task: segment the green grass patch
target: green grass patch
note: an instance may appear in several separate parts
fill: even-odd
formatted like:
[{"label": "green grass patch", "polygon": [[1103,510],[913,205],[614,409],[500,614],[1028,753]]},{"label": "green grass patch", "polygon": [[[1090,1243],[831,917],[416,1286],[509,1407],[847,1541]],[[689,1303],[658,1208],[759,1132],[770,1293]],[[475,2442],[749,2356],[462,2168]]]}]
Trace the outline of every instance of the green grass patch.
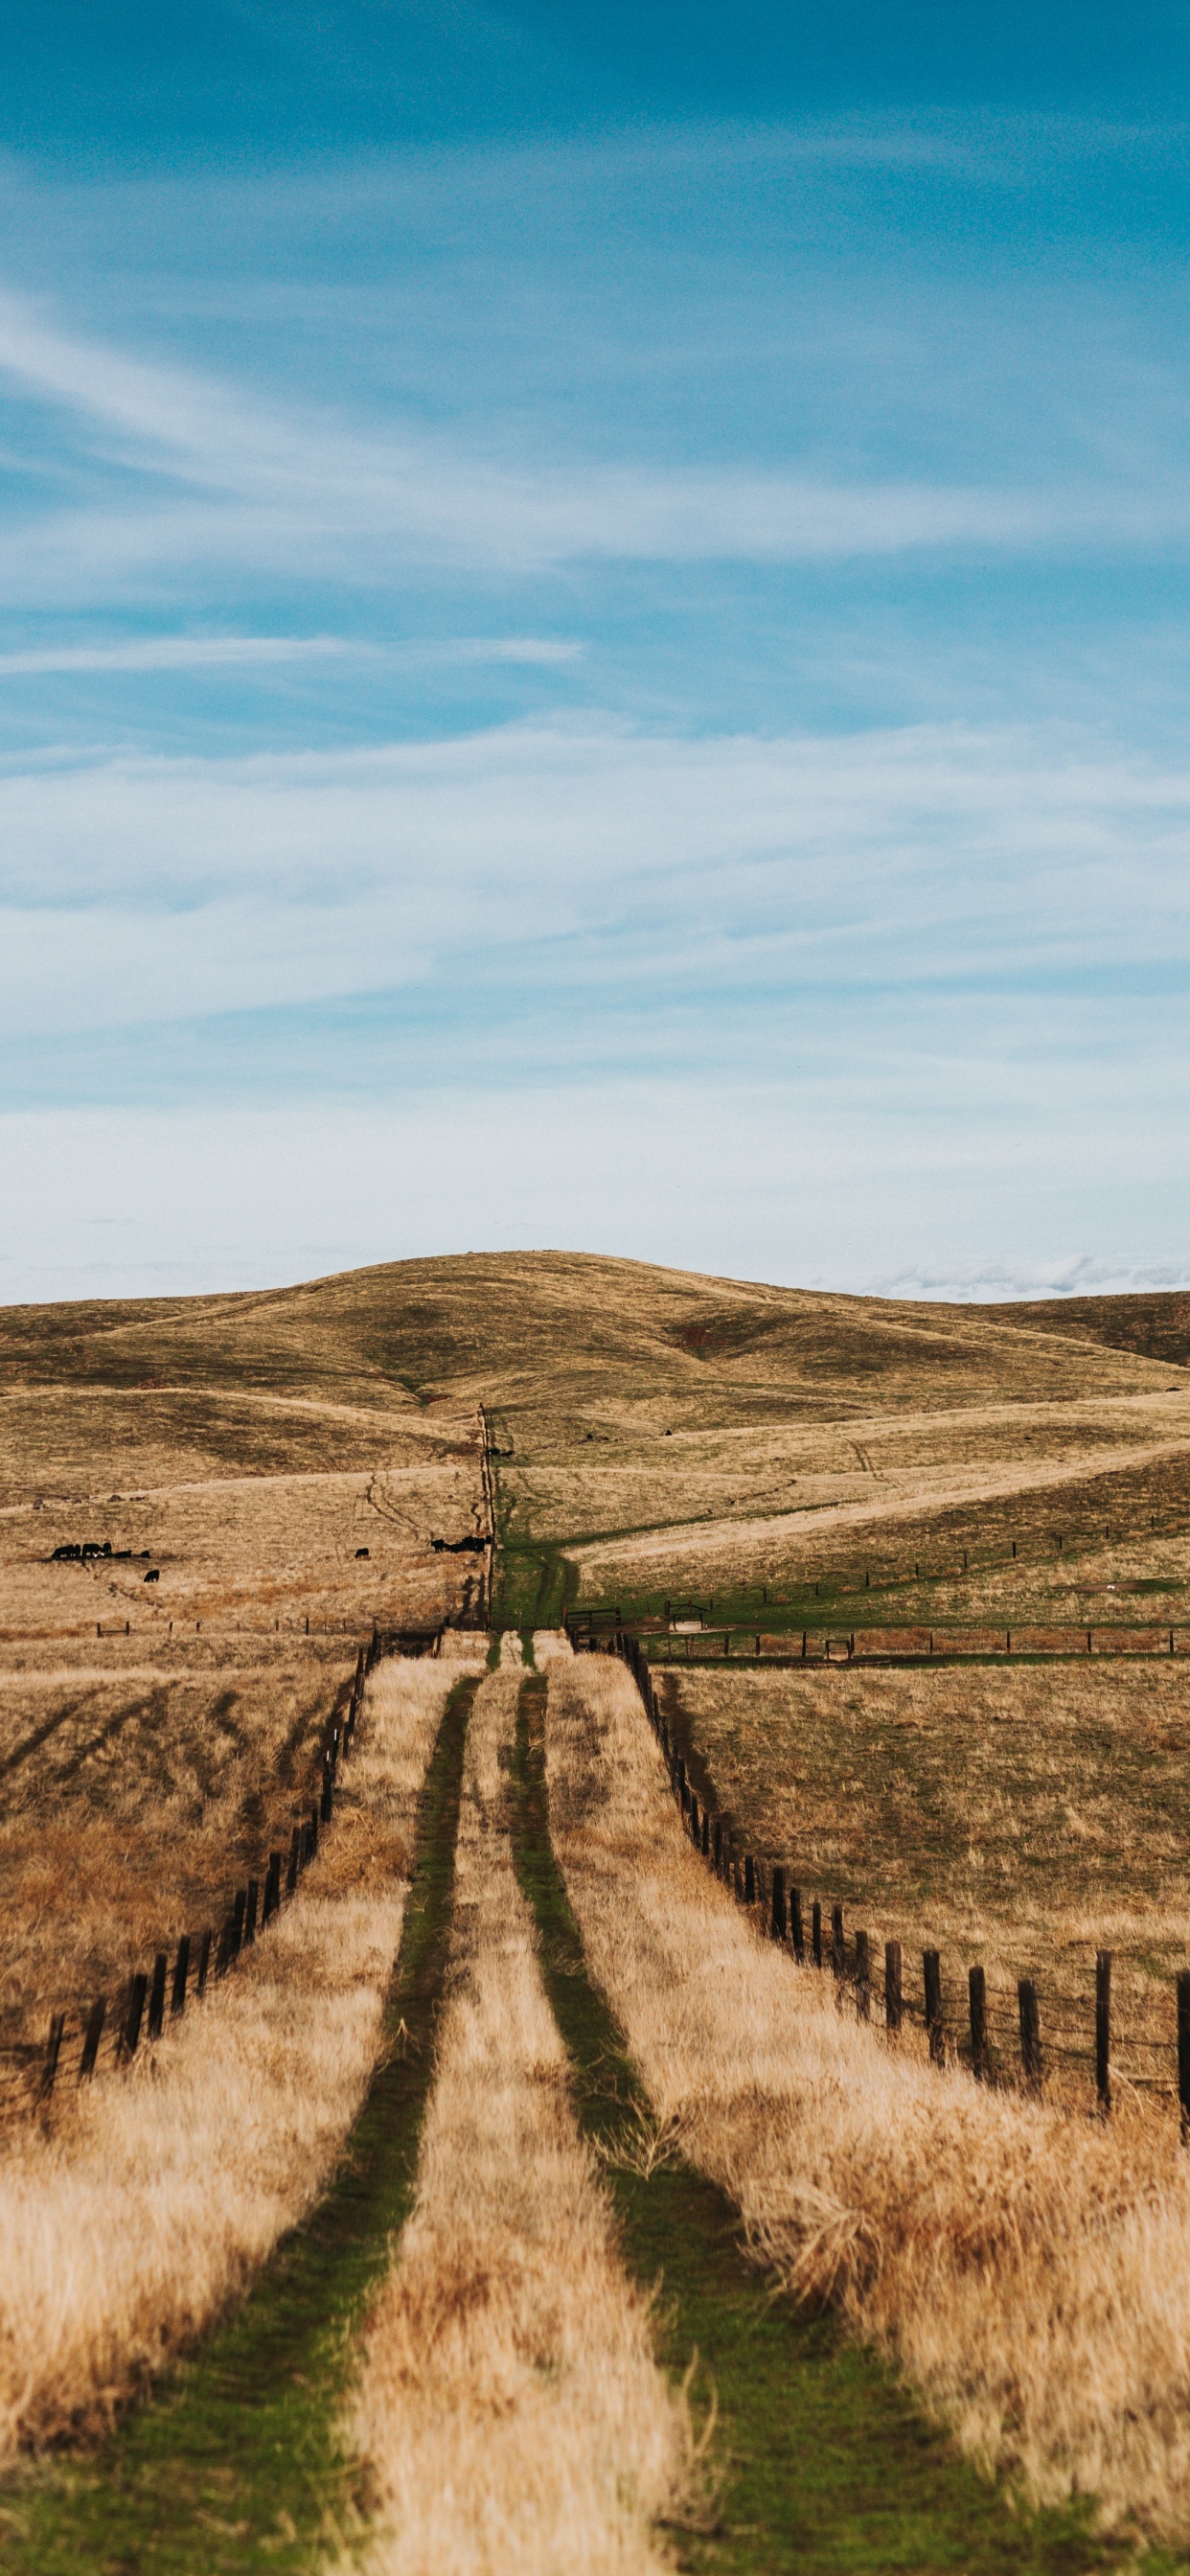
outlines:
[{"label": "green grass patch", "polygon": [[500,1628],[516,1628],[523,1632],[561,1626],[565,1610],[577,1590],[577,1569],[555,1548],[547,1544],[512,1541],[498,1537],[493,1585],[493,1625]]},{"label": "green grass patch", "polygon": [[[876,2576],[876,2571],[961,2570],[961,2576],[1080,2576],[1129,2556],[1094,2538],[1086,2507],[1027,2516],[958,2456],[889,2371],[870,2354],[845,2342],[833,2320],[800,2315],[743,2261],[737,2212],[715,2186],[679,2161],[643,2177],[615,2164],[617,2144],[650,2107],[612,2012],[588,1975],[580,1935],[550,1843],[543,1759],[545,1684],[535,1678],[522,1687],[514,1761],[518,1794],[514,1852],[518,1879],[535,1913],[548,1994],[571,2059],[580,2125],[605,2151],[627,2267],[643,2285],[664,2287],[658,2314],[660,2358],[678,2376],[697,2358],[694,2397],[719,2407],[714,2456],[722,2475],[718,2527],[711,2533],[682,2535],[681,2558],[688,2569],[737,2576]],[[1150,2557],[1148,2576],[1175,2564]]]},{"label": "green grass patch", "polygon": [[386,2049],[332,2185],[311,2217],[282,2242],[249,2296],[99,2449],[23,2470],[0,2488],[0,2565],[19,2576],[234,2576],[266,2566],[293,2575],[319,2567],[358,2523],[359,2470],[339,2441],[339,2425],[354,2366],[353,2338],[413,2202],[422,2119],[433,2077],[435,2022],[449,1945],[464,1746],[476,1681],[467,1678],[450,1693],[420,1804],[414,1874],[386,2016]]}]

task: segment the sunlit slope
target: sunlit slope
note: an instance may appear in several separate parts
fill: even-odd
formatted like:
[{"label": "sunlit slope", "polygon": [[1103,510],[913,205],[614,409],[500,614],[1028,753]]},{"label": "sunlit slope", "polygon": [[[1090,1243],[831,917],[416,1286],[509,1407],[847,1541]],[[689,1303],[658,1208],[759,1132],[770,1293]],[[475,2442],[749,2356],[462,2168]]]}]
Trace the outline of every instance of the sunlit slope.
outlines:
[{"label": "sunlit slope", "polygon": [[[1166,1358],[1109,1346],[1124,1327],[1074,1337],[1066,1306],[1034,1310],[955,1308],[809,1293],[595,1257],[550,1253],[474,1255],[380,1265],[287,1289],[226,1296],[9,1308],[0,1322],[0,1387],[51,1382],[138,1387],[151,1375],[174,1385],[232,1385],[387,1406],[445,1395],[551,1409],[570,1401],[666,1400],[690,1406],[704,1423],[721,1406],[726,1421],[795,1403],[831,1417],[841,1405],[944,1408],[977,1399],[1031,1401],[1142,1388],[1159,1382]],[[1080,1301],[1117,1310],[1129,1300]]]},{"label": "sunlit slope", "polygon": [[999,1318],[1016,1327],[1106,1345],[1179,1366],[1190,1361],[1190,1292],[1150,1292],[1025,1302],[1008,1306],[946,1310]]},{"label": "sunlit slope", "polygon": [[[463,1469],[481,1399],[492,1422],[504,1539],[558,1549],[582,1565],[584,1591],[622,1588],[635,1567],[650,1588],[785,1575],[793,1561],[843,1562],[868,1549],[912,1556],[967,1529],[1026,1529],[1091,1513],[1137,1520],[1181,1502],[1190,1454],[1190,1372],[1166,1355],[1183,1333],[1187,1299],[1085,1300],[1030,1309],[951,1307],[812,1293],[596,1257],[546,1252],[485,1254],[380,1265],[283,1290],[214,1297],[10,1309],[0,1320],[0,1479],[10,1511],[35,1498],[253,1477],[362,1475],[379,1465],[416,1483],[423,1467]],[[445,1528],[445,1508],[411,1515]],[[457,1497],[448,1524],[464,1529]]]}]

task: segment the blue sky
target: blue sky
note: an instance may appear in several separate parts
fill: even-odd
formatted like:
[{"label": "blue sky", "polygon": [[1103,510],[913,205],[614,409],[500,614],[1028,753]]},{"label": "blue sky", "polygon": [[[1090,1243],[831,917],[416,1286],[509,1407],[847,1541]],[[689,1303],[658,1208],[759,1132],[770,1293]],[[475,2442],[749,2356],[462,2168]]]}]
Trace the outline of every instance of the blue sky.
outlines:
[{"label": "blue sky", "polygon": [[485,1245],[561,1244],[774,1279],[945,1296],[1181,1282],[1190,1276],[1186,1143],[1190,349],[1186,262],[1190,8],[615,8],[195,5],[174,14],[95,1],[28,12],[3,35],[0,146],[0,1298],[261,1284],[370,1259]]}]

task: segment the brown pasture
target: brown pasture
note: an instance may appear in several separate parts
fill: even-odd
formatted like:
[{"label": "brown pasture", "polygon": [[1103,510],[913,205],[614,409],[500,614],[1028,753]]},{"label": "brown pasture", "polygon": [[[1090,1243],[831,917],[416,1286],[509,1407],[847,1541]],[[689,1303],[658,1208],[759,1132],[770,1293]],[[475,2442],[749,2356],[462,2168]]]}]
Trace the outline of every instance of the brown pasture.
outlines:
[{"label": "brown pasture", "polygon": [[[1179,1299],[977,1311],[816,1294],[549,1252],[401,1263],[254,1295],[7,1310],[0,1328],[0,1703],[15,1746],[77,1695],[78,1727],[113,1747],[100,1803],[130,1816],[161,1747],[162,1890],[188,1886],[178,1853],[203,1841],[198,1792],[176,1790],[183,1747],[216,1742],[229,1695],[259,1750],[304,1718],[309,1741],[371,1624],[425,1626],[477,1612],[481,1561],[432,1549],[483,1528],[478,1406],[486,1405],[503,1538],[559,1551],[578,1600],[659,1597],[668,1589],[833,1594],[822,1624],[908,1631],[951,1620],[1039,1632],[1123,1619],[1152,1628],[1190,1618],[1190,1324]],[[1065,1750],[1064,1682],[995,1677],[972,1690],[1009,1689]],[[91,1858],[97,1808],[64,1782],[55,1826]],[[129,1558],[51,1565],[54,1544],[106,1537]],[[71,1935],[62,1950],[84,1981],[118,1946]],[[898,1896],[900,1859],[882,1869],[882,1817],[874,1816],[871,1895]],[[957,1958],[963,1911],[950,1878],[940,1923]],[[153,1794],[146,1807],[132,1880],[151,1878]],[[1112,1690],[1182,1690],[1136,1665]],[[1142,1900],[1127,1854],[1118,1873],[1116,1913]],[[7,2008],[23,2017],[36,1980],[28,1969]],[[840,1748],[825,1729],[823,1783]],[[9,1888],[26,1886],[13,1849]]]},{"label": "brown pasture", "polygon": [[[372,1626],[431,1629],[478,1611],[483,1559],[433,1549],[485,1527],[476,1408],[424,1401],[398,1377],[320,1329],[298,1293],[296,1316],[274,1323],[268,1348],[244,1333],[245,1300],[153,1302],[145,1307],[12,1310],[0,1321],[0,2067],[10,2108],[26,2102],[54,2011],[67,2012],[66,2064],[95,1994],[108,1995],[110,2046],[129,1975],[224,1916],[234,1893],[310,1810],[322,1743]],[[54,1563],[61,1542],[110,1542],[113,1556]]]},{"label": "brown pasture", "polygon": [[689,1759],[696,1788],[731,1823],[741,1847],[783,1862],[809,1904],[843,1902],[848,1933],[868,1929],[879,1969],[885,1939],[902,1941],[908,1990],[920,2006],[923,1949],[940,1949],[951,2041],[965,2040],[968,1967],[986,1966],[996,2058],[1008,2077],[1018,2069],[1017,1980],[1037,1982],[1050,2078],[1085,2088],[1092,2070],[1096,1949],[1114,1952],[1114,2078],[1119,2085],[1170,2093],[1174,2080],[1174,1974],[1190,1956],[1186,1791],[1190,1736],[1190,1660],[1127,1664],[980,1666],[855,1671],[854,1667],[658,1673],[660,1693]]}]

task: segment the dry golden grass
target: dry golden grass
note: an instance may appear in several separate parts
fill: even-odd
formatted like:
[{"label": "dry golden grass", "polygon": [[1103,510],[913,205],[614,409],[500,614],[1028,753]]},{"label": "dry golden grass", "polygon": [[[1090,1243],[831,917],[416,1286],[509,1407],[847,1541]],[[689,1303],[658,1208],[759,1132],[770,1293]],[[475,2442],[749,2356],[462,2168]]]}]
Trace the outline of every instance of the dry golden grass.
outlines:
[{"label": "dry golden grass", "polygon": [[583,1657],[550,1675],[546,1744],[554,1839],[594,1971],[618,2014],[661,2121],[674,2123],[690,2156],[736,2197],[755,2257],[806,2298],[833,2298],[854,2331],[896,2359],[978,2462],[1010,2471],[1032,2498],[1094,2493],[1105,2521],[1184,2539],[1190,2530],[1190,2167],[1173,2126],[1135,2113],[1108,2126],[930,2070],[914,2038],[896,2046],[837,2009],[830,1979],[797,1968],[759,1936],[683,1839],[658,1754],[626,1672],[611,1660]]},{"label": "dry golden grass", "polygon": [[[374,1628],[432,1628],[478,1601],[481,1559],[433,1551],[431,1541],[480,1533],[485,1523],[477,1410],[424,1406],[399,1379],[342,1352],[335,1368],[315,1329],[285,1328],[253,1380],[241,1352],[217,1329],[220,1300],[136,1310],[122,1342],[117,1309],[51,1309],[0,1318],[0,1565],[0,1776],[5,1792],[0,1843],[0,2100],[19,2110],[54,2011],[68,2010],[68,2064],[88,2008],[185,1931],[200,1934],[309,1807],[320,1740],[350,1674],[356,1644]],[[106,1541],[131,1556],[53,1564],[53,1548],[62,1541]],[[160,1579],[146,1586],[144,1550]]]},{"label": "dry golden grass", "polygon": [[1174,2088],[1175,1974],[1190,1953],[1190,1911],[1185,1876],[1187,1756],[1190,1752],[1190,1660],[1115,1666],[695,1673],[658,1677],[662,1699],[693,1749],[695,1785],[734,1826],[740,1846],[786,1862],[807,1910],[811,1897],[845,1902],[852,1927],[904,1943],[907,1980],[920,2006],[922,1948],[941,1949],[947,2019],[955,2034],[965,2030],[967,1967],[981,1961],[987,1969],[993,2040],[1006,2071],[1017,2061],[1017,1978],[1035,1979],[1052,2073],[1076,2074],[1063,2050],[1079,2050],[1083,2085],[1093,2064],[1095,1950],[1113,1950],[1113,2077],[1119,2082]]},{"label": "dry golden grass", "polygon": [[569,2107],[563,2051],[541,1985],[528,1911],[514,1881],[508,1830],[508,1764],[520,1681],[515,1661],[482,1683],[471,1721],[462,1807],[451,1980],[421,2158],[418,2202],[367,2337],[365,2371],[350,2435],[372,2467],[382,2528],[367,2562],[378,2576],[504,2576],[515,2567],[543,2576],[624,2576],[668,2563],[651,2532],[658,2517],[680,2508],[689,2487],[690,2443],[686,2415],[651,2360],[648,2309],[624,2281],[603,2189]]},{"label": "dry golden grass", "polygon": [[343,1774],[337,1820],[290,1905],[229,1975],[155,2049],[70,2094],[50,2135],[26,2126],[12,2133],[0,2155],[0,2453],[97,2428],[140,2381],[204,2328],[318,2196],[362,2098],[378,2044],[383,2003],[402,1922],[415,1805],[452,1674],[433,1662],[381,1665],[370,1686],[358,1752]]},{"label": "dry golden grass", "polygon": [[6,2071],[18,2074],[26,2051],[41,2056],[51,2011],[68,2011],[64,2066],[72,2072],[82,2024],[96,1994],[105,1991],[113,2008],[121,1981],[181,1935],[218,1927],[246,1876],[261,1875],[270,1848],[288,1851],[292,1823],[308,1815],[325,1728],[350,1679],[347,1641],[254,1640],[247,1659],[227,1660],[227,1641],[178,1640],[151,1663],[132,1664],[124,1640],[106,1672],[96,1666],[97,1648],[75,1649],[75,1668],[56,1658],[46,1671],[0,1672],[0,1766],[5,1812],[0,1828],[0,2022]]},{"label": "dry golden grass", "polygon": [[[80,1500],[64,1499],[32,1481],[29,1459],[21,1458],[22,1494],[0,1516],[4,1569],[4,1637],[51,1639],[129,1625],[143,1644],[195,1626],[294,1630],[331,1620],[367,1632],[373,1624],[435,1624],[460,1606],[476,1560],[433,1552],[431,1541],[479,1532],[480,1474],[477,1418],[440,1419],[435,1437],[423,1426],[416,1441],[373,1414],[368,1464],[307,1463],[311,1427],[321,1435],[330,1461],[340,1457],[338,1414],[320,1420],[313,1407],[269,1408],[271,1442],[264,1450],[254,1441],[255,1414],[239,1397],[228,1422],[226,1399],[216,1391],[188,1398],[188,1409],[227,1437],[223,1457],[208,1458],[179,1437],[174,1448],[122,1449],[114,1461],[106,1446],[113,1406],[93,1393],[72,1401]],[[58,1543],[90,1540],[134,1551],[130,1561],[49,1562]],[[31,1417],[57,1400],[44,1391],[20,1410]],[[145,1550],[160,1579],[146,1587]],[[120,1491],[114,1467],[129,1471]]]},{"label": "dry golden grass", "polygon": [[[963,1551],[1008,1554],[1015,1536],[1024,1561],[1001,1578],[1011,1597],[1034,1585],[1041,1600],[1069,1585],[1092,1527],[1109,1522],[1132,1529],[1147,1547],[1150,1516],[1164,1509],[1190,1520],[1190,1404],[1185,1396],[1144,1391],[1078,1404],[1020,1404],[725,1433],[688,1431],[664,1443],[661,1459],[636,1457],[617,1470],[526,1471],[524,1517],[533,1529],[574,1539],[566,1548],[580,1568],[580,1599],[615,1598],[617,1587],[729,1593],[768,1584],[801,1591],[808,1581],[852,1575],[870,1563],[877,1582],[886,1569],[906,1588],[895,1615],[912,1620],[939,1597],[932,1589],[915,1594],[911,1580],[915,1559],[935,1574],[957,1568]],[[976,1579],[955,1587],[952,1616],[977,1615],[981,1594]],[[1054,1534],[1080,1533],[1063,1562],[1055,1558]],[[593,1525],[609,1535],[587,1539]]]},{"label": "dry golden grass", "polygon": [[[1181,1300],[1092,1301],[1085,1309],[945,1309],[803,1292],[549,1252],[394,1264],[252,1296],[8,1310],[0,1334],[0,1479],[7,1599],[26,1626],[98,1613],[152,1620],[124,1577],[56,1573],[47,1586],[34,1564],[42,1522],[69,1536],[67,1497],[145,1496],[111,1535],[162,1546],[161,1620],[369,1611],[384,1584],[416,1589],[423,1615],[462,1599],[470,1562],[427,1554],[427,1535],[470,1527],[476,1464],[467,1426],[482,1398],[494,1425],[501,1512],[508,1535],[561,1542],[580,1565],[584,1592],[789,1582],[807,1565],[847,1567],[864,1551],[910,1560],[1004,1521],[1042,1535],[1056,1516],[1146,1521],[1155,1496],[1190,1513],[1190,1419],[1181,1385],[1188,1346]],[[353,1546],[383,1537],[369,1489],[385,1460],[393,1474],[392,1561],[356,1575]]]}]

